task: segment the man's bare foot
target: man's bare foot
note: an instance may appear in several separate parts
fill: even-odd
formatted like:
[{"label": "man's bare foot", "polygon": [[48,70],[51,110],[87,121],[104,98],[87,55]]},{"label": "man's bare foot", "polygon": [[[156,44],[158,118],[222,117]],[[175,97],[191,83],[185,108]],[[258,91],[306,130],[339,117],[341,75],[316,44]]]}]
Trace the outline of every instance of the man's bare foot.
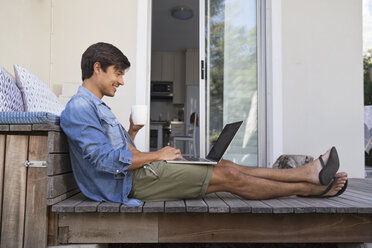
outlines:
[{"label": "man's bare foot", "polygon": [[[340,172],[335,175],[335,176],[337,179],[337,180],[328,192],[323,195],[322,197],[333,196],[335,195],[344,187],[347,180],[347,173],[345,172]],[[329,185],[333,183],[333,179],[332,182],[328,185],[322,186],[324,185],[314,185],[314,187],[311,187],[311,189],[309,193],[309,195],[320,195],[327,189]]]},{"label": "man's bare foot", "polygon": [[[319,159],[318,157],[317,159],[311,162],[307,165],[309,167],[310,173],[309,172],[310,177],[309,182],[313,183],[314,184],[320,184],[319,178],[319,174],[322,169],[323,168]],[[327,163],[330,153],[331,150],[329,148],[322,156],[322,158],[325,164]]]}]

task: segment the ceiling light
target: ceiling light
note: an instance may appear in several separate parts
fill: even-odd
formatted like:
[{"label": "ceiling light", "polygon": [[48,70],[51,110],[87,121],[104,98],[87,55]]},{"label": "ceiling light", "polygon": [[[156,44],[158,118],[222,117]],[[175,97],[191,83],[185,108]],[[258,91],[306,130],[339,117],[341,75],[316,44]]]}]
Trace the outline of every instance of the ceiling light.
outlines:
[{"label": "ceiling light", "polygon": [[193,12],[190,8],[184,7],[176,7],[172,9],[171,12],[172,17],[173,17],[180,20],[185,20],[189,19],[193,17]]}]

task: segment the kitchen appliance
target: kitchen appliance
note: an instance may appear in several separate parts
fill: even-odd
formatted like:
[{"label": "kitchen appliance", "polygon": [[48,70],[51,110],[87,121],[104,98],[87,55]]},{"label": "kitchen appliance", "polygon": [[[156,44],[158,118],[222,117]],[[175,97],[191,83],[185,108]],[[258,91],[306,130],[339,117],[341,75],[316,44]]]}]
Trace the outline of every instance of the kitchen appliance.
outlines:
[{"label": "kitchen appliance", "polygon": [[151,84],[151,98],[172,98],[173,96],[173,82],[159,81],[152,81]]}]

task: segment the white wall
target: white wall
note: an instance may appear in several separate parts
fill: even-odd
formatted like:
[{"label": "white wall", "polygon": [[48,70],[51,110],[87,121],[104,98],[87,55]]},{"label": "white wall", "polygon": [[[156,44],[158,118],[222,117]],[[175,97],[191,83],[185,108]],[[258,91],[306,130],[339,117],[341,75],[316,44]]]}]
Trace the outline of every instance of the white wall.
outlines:
[{"label": "white wall", "polygon": [[[111,43],[118,47],[129,59],[132,65],[129,71],[124,77],[126,84],[117,91],[115,98],[104,98],[103,100],[109,105],[125,128],[129,126],[130,106],[137,103],[146,104],[147,100],[140,100],[140,96],[136,96],[136,91],[147,92],[146,81],[136,87],[137,56],[138,50],[148,46],[148,42],[141,42],[142,46],[138,46],[137,37],[146,39],[151,33],[142,27],[147,28],[148,22],[141,24],[142,29],[139,29],[137,22],[141,16],[148,16],[149,9],[146,8],[137,13],[138,4],[146,7],[150,1],[146,0],[135,1],[129,0],[109,0],[105,1],[93,0],[13,0],[2,2],[0,10],[0,29],[2,33],[0,40],[0,65],[14,75],[12,64],[16,63],[28,69],[49,86],[57,96],[61,94],[62,84],[67,82],[81,84],[81,75],[80,62],[82,53],[92,44],[101,41]],[[146,139],[144,135],[145,129],[138,134],[142,137],[138,140],[142,149],[146,147]],[[145,71],[149,67],[147,58],[140,60],[146,62],[140,68]],[[144,31],[146,35],[137,36],[139,30]],[[150,76],[141,78],[146,80]]]},{"label": "white wall", "polygon": [[14,0],[10,1],[0,1],[0,28],[1,32],[0,41],[0,66],[4,67],[6,70],[14,76],[13,64],[18,64],[33,72],[48,85],[50,77],[49,68],[50,70],[50,37],[51,1],[45,0],[31,0],[27,1],[21,0]]},{"label": "white wall", "polygon": [[318,155],[333,145],[338,148],[341,164],[341,170],[347,171],[350,177],[364,177],[363,124],[362,34],[362,0],[282,0],[282,12],[283,100],[283,153],[292,153]]},{"label": "white wall", "polygon": [[52,0],[52,18],[53,22],[51,39],[52,47],[52,64],[51,81],[55,92],[60,93],[60,85],[65,82],[76,82],[81,83],[81,74],[80,63],[82,53],[92,44],[101,41],[110,43],[118,47],[128,58],[132,65],[128,73],[124,76],[125,86],[119,88],[114,98],[106,98],[102,99],[109,105],[125,128],[129,126],[129,120],[130,106],[135,104],[136,98],[136,65],[137,21],[137,2],[130,0],[121,0],[123,1],[109,0],[104,2],[97,0]]}]

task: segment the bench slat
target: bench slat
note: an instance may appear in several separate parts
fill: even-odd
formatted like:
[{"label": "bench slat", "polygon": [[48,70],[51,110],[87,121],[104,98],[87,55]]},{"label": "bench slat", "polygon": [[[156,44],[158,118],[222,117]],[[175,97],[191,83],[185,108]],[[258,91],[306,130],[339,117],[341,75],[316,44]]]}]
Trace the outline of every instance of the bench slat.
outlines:
[{"label": "bench slat", "polygon": [[5,131],[3,132],[9,131],[9,125],[0,125],[0,131]]},{"label": "bench slat", "polygon": [[55,205],[53,205],[52,210],[54,212],[75,212],[75,206],[76,206],[80,203],[86,199],[86,197],[81,193],[78,194],[73,196]]},{"label": "bench slat", "polygon": [[230,212],[230,210],[229,206],[214,193],[213,194],[209,194],[204,197],[204,200],[208,206],[208,212],[211,213],[226,213]]},{"label": "bench slat", "polygon": [[182,200],[178,201],[166,201],[165,204],[165,211],[166,213],[170,213],[185,212],[186,210],[185,202]]},{"label": "bench slat", "polygon": [[48,198],[47,201],[47,205],[50,206],[58,203],[74,195],[75,195],[81,191],[79,190],[81,189],[77,188],[75,189],[53,198]]},{"label": "bench slat", "polygon": [[189,199],[185,200],[186,207],[186,211],[189,212],[200,213],[204,213],[208,212],[208,207],[206,203],[205,203],[203,199]]},{"label": "bench slat", "polygon": [[47,183],[48,187],[47,198],[53,198],[57,196],[61,195],[78,187],[74,178],[73,173],[65,173],[67,174],[63,174],[55,176],[48,176]]},{"label": "bench slat", "polygon": [[248,205],[243,201],[234,195],[230,193],[226,192],[217,192],[219,193],[215,193],[230,207],[230,212],[233,213],[247,213],[251,212],[251,207]]},{"label": "bench slat", "polygon": [[32,130],[35,131],[60,131],[58,132],[62,131],[62,130],[59,125],[49,124],[32,124]]},{"label": "bench slat", "polygon": [[98,205],[97,210],[99,212],[119,212],[120,207],[121,203],[111,202],[102,202],[102,203]]},{"label": "bench slat", "polygon": [[61,153],[63,154],[48,154],[48,158],[47,163],[48,164],[47,168],[47,172],[48,176],[56,175],[65,173],[70,172],[72,171],[69,154],[65,154]]},{"label": "bench slat", "polygon": [[68,151],[68,144],[66,135],[62,132],[49,131],[48,134],[48,153],[67,153]]},{"label": "bench slat", "polygon": [[9,127],[9,131],[30,131],[32,130],[32,126],[30,125],[10,125]]},{"label": "bench slat", "polygon": [[75,212],[97,212],[97,206],[101,203],[97,201],[95,201],[87,198],[80,203],[75,206]]},{"label": "bench slat", "polygon": [[162,201],[160,202],[145,202],[143,208],[143,212],[151,212],[155,213],[160,212],[164,212],[164,202]]},{"label": "bench slat", "polygon": [[143,203],[139,206],[128,206],[124,204],[123,203],[120,207],[120,212],[131,213],[141,213],[143,211],[143,207],[144,203]]}]

